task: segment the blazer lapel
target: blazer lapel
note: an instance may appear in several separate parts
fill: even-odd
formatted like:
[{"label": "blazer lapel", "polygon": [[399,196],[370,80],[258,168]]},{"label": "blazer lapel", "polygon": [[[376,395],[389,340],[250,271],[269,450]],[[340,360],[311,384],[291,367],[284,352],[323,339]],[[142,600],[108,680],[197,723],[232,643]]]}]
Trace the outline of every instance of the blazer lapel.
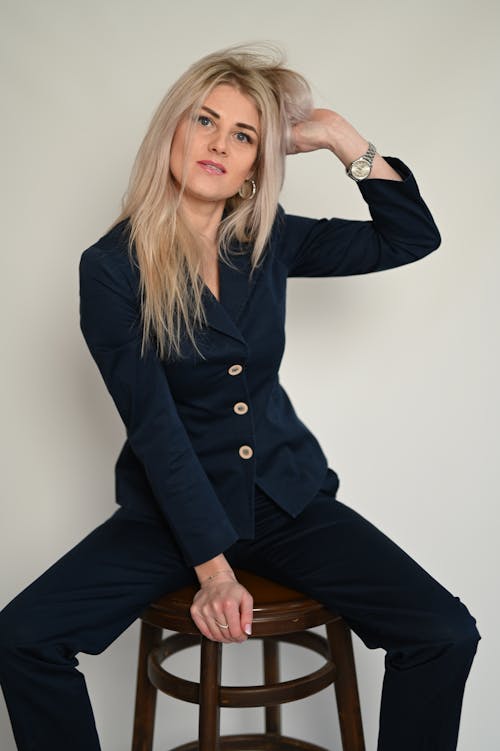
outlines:
[{"label": "blazer lapel", "polygon": [[220,301],[218,301],[207,286],[204,291],[205,299],[205,307],[208,325],[222,333],[244,342],[246,341],[237,325],[257,279],[261,266],[255,271],[251,282],[250,280],[251,258],[251,246],[242,244],[236,243],[231,246],[229,256],[231,267],[223,259],[219,258],[219,289]]}]

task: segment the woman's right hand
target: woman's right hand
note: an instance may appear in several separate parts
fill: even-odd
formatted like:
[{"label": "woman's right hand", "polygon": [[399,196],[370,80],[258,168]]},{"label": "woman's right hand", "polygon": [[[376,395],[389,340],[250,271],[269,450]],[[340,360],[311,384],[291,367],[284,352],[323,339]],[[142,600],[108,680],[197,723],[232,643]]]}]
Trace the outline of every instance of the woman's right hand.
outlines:
[{"label": "woman's right hand", "polygon": [[[219,573],[214,579],[209,579],[203,583],[193,599],[190,609],[191,616],[201,633],[207,638],[224,643],[241,642],[246,640],[251,629],[253,614],[253,598],[246,588],[239,583],[231,570]],[[227,624],[230,628],[224,628],[217,624]]]}]

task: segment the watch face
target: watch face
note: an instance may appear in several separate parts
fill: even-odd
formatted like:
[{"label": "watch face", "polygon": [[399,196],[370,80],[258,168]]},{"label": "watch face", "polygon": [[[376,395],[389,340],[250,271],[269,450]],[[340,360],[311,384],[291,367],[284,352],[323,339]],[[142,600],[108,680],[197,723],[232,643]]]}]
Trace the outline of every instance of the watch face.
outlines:
[{"label": "watch face", "polygon": [[358,180],[366,178],[370,173],[371,169],[371,165],[366,159],[360,158],[352,163],[351,168],[351,172],[354,177]]}]

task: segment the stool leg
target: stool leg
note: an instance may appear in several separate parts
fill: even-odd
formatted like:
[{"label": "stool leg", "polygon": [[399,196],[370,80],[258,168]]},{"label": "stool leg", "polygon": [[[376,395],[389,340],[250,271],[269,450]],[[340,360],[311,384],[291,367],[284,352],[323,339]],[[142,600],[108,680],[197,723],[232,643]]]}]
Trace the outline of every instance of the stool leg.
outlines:
[{"label": "stool leg", "polygon": [[[279,643],[270,637],[264,637],[263,642],[264,680],[264,684],[271,684],[279,682]],[[281,709],[280,705],[265,706],[265,729],[266,733],[281,734]]]},{"label": "stool leg", "polygon": [[220,751],[220,717],[219,688],[221,680],[221,669],[222,643],[201,636],[199,708],[199,751]]},{"label": "stool leg", "polygon": [[141,629],[137,677],[132,751],[152,751],[157,690],[148,679],[148,659],[150,651],[160,644],[163,632],[161,628],[154,626],[143,621],[141,625]]},{"label": "stool leg", "polygon": [[335,688],[343,751],[365,751],[361,714],[354,659],[351,632],[344,620],[336,620],[326,625],[327,635],[330,649],[331,657],[337,668],[337,676],[334,684]]}]

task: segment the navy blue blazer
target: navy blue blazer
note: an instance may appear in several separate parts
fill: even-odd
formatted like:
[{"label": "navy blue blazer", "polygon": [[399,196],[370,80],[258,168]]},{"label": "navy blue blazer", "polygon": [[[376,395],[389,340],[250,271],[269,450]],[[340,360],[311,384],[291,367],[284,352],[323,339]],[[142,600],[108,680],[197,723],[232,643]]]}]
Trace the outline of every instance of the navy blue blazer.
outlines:
[{"label": "navy blue blazer", "polygon": [[440,246],[440,235],[409,168],[397,158],[385,157],[404,179],[400,181],[369,179],[357,184],[369,208],[372,220],[318,219],[289,215],[279,205],[263,261],[250,280],[250,246],[243,246],[244,253],[231,253],[234,269],[219,259],[220,302],[206,286],[202,296],[209,323],[196,340],[205,359],[200,358],[187,338],[183,339],[183,359],[160,359],[152,346],[142,360],[138,266],[130,264],[127,252],[127,220],[119,224],[82,253],[80,261],[80,322],[82,333],[126,428],[126,439],[115,465],[116,500],[119,504],[165,518],[188,566],[195,566],[222,552],[238,539],[254,537],[253,499],[255,483],[293,517],[311,501],[323,485],[335,494],[339,482],[315,437],[297,415],[278,378],[285,343],[285,305],[287,278],[355,275],[392,268],[418,260]]}]

